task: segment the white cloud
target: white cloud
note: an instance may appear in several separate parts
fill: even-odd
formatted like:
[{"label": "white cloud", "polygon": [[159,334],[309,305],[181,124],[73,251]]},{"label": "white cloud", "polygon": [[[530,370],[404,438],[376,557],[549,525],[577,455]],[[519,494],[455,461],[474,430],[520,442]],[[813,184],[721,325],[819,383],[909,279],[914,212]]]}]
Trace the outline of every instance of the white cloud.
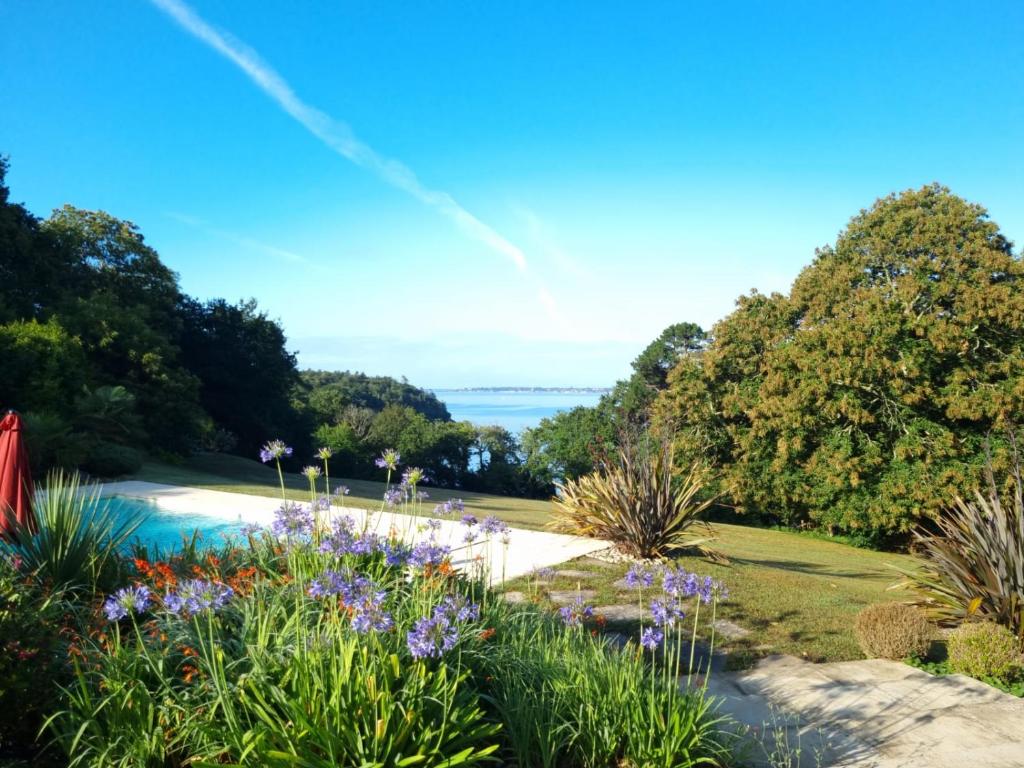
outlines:
[{"label": "white cloud", "polygon": [[522,250],[464,208],[448,193],[425,186],[411,169],[400,161],[382,156],[355,136],[351,128],[302,100],[284,78],[280,75],[252,49],[226,33],[213,28],[189,6],[179,0],[150,0],[160,9],[177,22],[180,26],[233,63],[255,84],[284,110],[332,150],[354,163],[370,170],[387,183],[405,192],[454,221],[464,232],[512,261],[519,270],[525,271],[528,263]]},{"label": "white cloud", "polygon": [[167,217],[206,233],[211,234],[234,243],[244,248],[263,253],[291,263],[309,264],[308,259],[300,254],[245,236],[238,235],[232,232],[211,226],[198,217],[172,211],[164,213]]}]

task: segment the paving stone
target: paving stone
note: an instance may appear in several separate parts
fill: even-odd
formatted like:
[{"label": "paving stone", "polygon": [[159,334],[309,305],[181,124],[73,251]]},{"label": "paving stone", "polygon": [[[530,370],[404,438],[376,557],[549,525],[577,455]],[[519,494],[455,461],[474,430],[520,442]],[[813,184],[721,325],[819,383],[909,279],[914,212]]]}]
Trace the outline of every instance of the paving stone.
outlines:
[{"label": "paving stone", "polygon": [[554,590],[548,592],[548,596],[551,601],[560,604],[566,605],[574,602],[579,596],[585,601],[592,600],[596,595],[595,590]]},{"label": "paving stone", "polygon": [[[759,718],[770,725],[771,739],[786,739],[791,746],[799,736],[805,754],[827,747],[826,756],[808,764],[868,768],[960,768],[971,765],[999,768],[1024,765],[1024,701],[979,682],[958,676],[936,677],[898,662],[872,660],[816,665],[793,657],[777,656],[764,659],[749,672],[711,674],[710,690],[721,697],[722,709],[753,732]],[[781,724],[777,713],[786,713]]]},{"label": "paving stone", "polygon": [[519,604],[527,602],[527,597],[525,593],[518,591],[510,591],[502,593],[502,599],[511,604]]},{"label": "paving stone", "polygon": [[587,571],[568,569],[563,570],[559,570],[555,572],[555,576],[559,578],[578,579],[588,579],[593,577],[593,573]]},{"label": "paving stone", "polygon": [[730,621],[723,619],[718,619],[713,623],[716,633],[729,640],[739,639],[749,635],[750,631]]},{"label": "paving stone", "polygon": [[615,622],[634,621],[638,621],[649,614],[635,604],[619,604],[613,605],[594,607],[595,614],[602,616],[608,621]]}]

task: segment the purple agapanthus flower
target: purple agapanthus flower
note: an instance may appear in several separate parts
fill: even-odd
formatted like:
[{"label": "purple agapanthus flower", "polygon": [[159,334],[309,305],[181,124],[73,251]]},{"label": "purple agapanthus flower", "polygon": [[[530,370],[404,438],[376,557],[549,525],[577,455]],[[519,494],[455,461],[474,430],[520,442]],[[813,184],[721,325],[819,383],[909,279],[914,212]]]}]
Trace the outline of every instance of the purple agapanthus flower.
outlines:
[{"label": "purple agapanthus flower", "polygon": [[355,610],[352,616],[352,627],[357,633],[364,634],[371,632],[384,632],[394,628],[394,622],[391,616],[380,608],[380,606],[371,604],[361,606]]},{"label": "purple agapanthus flower", "polygon": [[400,463],[401,456],[397,450],[388,448],[384,450],[381,455],[375,461],[376,467],[383,469],[396,470]]},{"label": "purple agapanthus flower", "polygon": [[403,472],[401,481],[403,485],[415,487],[421,483],[430,481],[423,469],[416,467],[408,467]]},{"label": "purple agapanthus flower", "polygon": [[392,567],[403,567],[410,561],[411,548],[402,542],[386,540],[381,544],[381,550],[384,555],[386,564]]},{"label": "purple agapanthus flower", "polygon": [[653,652],[660,646],[664,639],[664,633],[660,630],[651,627],[647,627],[641,632],[640,643],[642,647]]},{"label": "purple agapanthus flower", "polygon": [[268,463],[273,460],[278,460],[283,457],[290,457],[293,453],[292,447],[286,445],[282,440],[277,439],[267,442],[261,449],[259,453],[260,459],[263,463]]},{"label": "purple agapanthus flower", "polygon": [[470,514],[464,514],[461,519],[461,524],[467,527],[477,526],[478,520],[474,515]]},{"label": "purple agapanthus flower", "polygon": [[407,645],[414,660],[432,657],[440,657],[456,645],[459,638],[458,628],[444,615],[420,618],[417,622],[414,629],[407,632]]},{"label": "purple agapanthus flower", "polygon": [[634,564],[627,572],[624,580],[627,587],[636,589],[647,588],[653,586],[654,577],[654,573],[648,569],[639,564]]},{"label": "purple agapanthus flower", "polygon": [[339,496],[346,496],[350,494],[350,488],[345,485],[338,485],[334,490],[334,495]]},{"label": "purple agapanthus flower", "polygon": [[150,591],[146,586],[124,587],[117,591],[105,601],[103,609],[109,621],[117,621],[127,617],[131,611],[141,615],[150,606]]},{"label": "purple agapanthus flower", "polygon": [[415,545],[412,550],[408,559],[409,563],[418,568],[425,568],[429,566],[435,567],[441,565],[448,557],[450,553],[449,547],[437,543],[432,535],[430,538]]},{"label": "purple agapanthus flower", "polygon": [[223,608],[231,599],[234,595],[234,589],[222,583],[208,580],[192,579],[180,583],[175,592],[170,593],[164,597],[164,607],[171,613],[178,615],[186,614],[193,615],[207,611],[217,612]]},{"label": "purple agapanthus flower", "polygon": [[405,499],[405,491],[401,487],[397,488],[391,488],[384,492],[384,501],[389,506],[399,506]]},{"label": "purple agapanthus flower", "polygon": [[677,621],[682,621],[685,614],[679,605],[673,601],[669,601],[657,599],[652,599],[650,607],[654,622],[657,626],[666,627],[673,627]]},{"label": "purple agapanthus flower", "polygon": [[447,595],[433,610],[433,618],[444,617],[453,622],[466,622],[479,620],[480,610],[479,605],[472,603],[464,596]]},{"label": "purple agapanthus flower", "polygon": [[434,510],[434,514],[438,516],[447,516],[456,512],[461,513],[465,510],[463,499],[449,499],[444,502],[435,506]]},{"label": "purple agapanthus flower", "polygon": [[434,531],[438,531],[441,527],[441,521],[436,519],[428,519],[425,524],[427,529]]},{"label": "purple agapanthus flower", "polygon": [[271,529],[272,533],[277,536],[297,537],[301,538],[311,536],[314,526],[314,516],[311,510],[291,502],[285,502],[275,511]]},{"label": "purple agapanthus flower", "polygon": [[686,598],[694,596],[698,592],[699,580],[697,574],[688,572],[680,568],[665,568],[662,580],[663,589],[665,593],[676,598]]},{"label": "purple agapanthus flower", "polygon": [[331,532],[322,539],[320,546],[320,551],[325,554],[331,554],[340,557],[351,553],[356,537],[354,520],[348,516],[340,516],[335,518]]},{"label": "purple agapanthus flower", "polygon": [[559,609],[560,616],[564,624],[569,627],[577,627],[582,625],[584,621],[593,616],[593,608],[585,603],[582,596],[577,596],[573,602]]},{"label": "purple agapanthus flower", "polygon": [[247,537],[258,535],[263,531],[263,526],[255,523],[249,523],[241,528],[241,534]]},{"label": "purple agapanthus flower", "polygon": [[480,524],[481,531],[486,535],[505,534],[509,532],[508,525],[493,515],[485,518]]}]

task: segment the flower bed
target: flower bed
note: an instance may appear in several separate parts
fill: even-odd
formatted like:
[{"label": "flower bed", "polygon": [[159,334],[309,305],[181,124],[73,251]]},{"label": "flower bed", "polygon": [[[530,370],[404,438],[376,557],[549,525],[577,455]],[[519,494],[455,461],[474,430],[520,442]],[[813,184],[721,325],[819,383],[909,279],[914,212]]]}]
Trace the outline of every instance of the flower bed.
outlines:
[{"label": "flower bed", "polygon": [[[692,632],[683,626],[684,601],[713,604],[720,593],[718,585],[675,570],[664,571],[656,626],[647,628],[641,644],[613,647],[599,635],[582,600],[556,613],[508,604],[487,587],[488,562],[469,575],[453,571],[450,550],[434,540],[430,518],[411,518],[422,526],[417,544],[360,527],[344,516],[327,523],[327,511],[314,486],[311,504],[303,509],[285,502],[270,530],[249,532],[247,544],[213,552],[187,548],[161,560],[136,557],[128,583],[94,603],[72,652],[74,678],[47,725],[73,766],[295,765],[308,767],[428,765],[682,766],[727,763],[729,735],[723,721],[680,652]],[[477,536],[501,535],[501,527],[466,518],[468,547]],[[654,572],[637,572],[638,585],[654,589]],[[401,491],[408,504],[416,503],[416,493]]]}]

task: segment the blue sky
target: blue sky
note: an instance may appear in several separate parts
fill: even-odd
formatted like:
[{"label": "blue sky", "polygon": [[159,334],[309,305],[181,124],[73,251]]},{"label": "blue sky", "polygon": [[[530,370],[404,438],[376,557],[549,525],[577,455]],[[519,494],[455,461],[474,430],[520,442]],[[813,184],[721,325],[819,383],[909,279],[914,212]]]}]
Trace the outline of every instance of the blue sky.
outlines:
[{"label": "blue sky", "polygon": [[402,376],[422,385],[606,385],[627,373],[630,359],[667,324],[687,319],[709,326],[729,312],[736,296],[751,289],[785,290],[819,245],[831,242],[851,216],[881,195],[937,180],[986,207],[1012,240],[1024,237],[1024,3],[794,3],[308,2],[144,1],[93,3],[16,1],[0,5],[0,152],[10,155],[12,196],[43,216],[66,201],[135,221],[193,296],[253,297],[283,324],[302,365]]}]

